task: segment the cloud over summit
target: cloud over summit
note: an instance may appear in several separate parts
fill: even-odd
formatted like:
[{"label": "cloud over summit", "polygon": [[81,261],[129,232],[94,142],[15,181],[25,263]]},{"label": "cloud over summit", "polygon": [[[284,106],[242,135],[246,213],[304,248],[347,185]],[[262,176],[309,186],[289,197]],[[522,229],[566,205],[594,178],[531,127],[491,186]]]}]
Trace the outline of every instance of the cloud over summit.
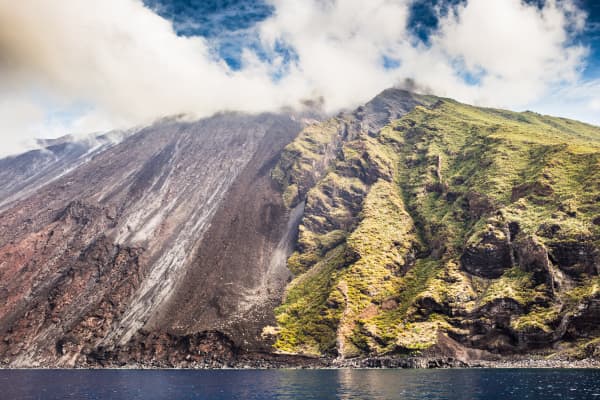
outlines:
[{"label": "cloud over summit", "polygon": [[[171,22],[137,0],[63,0],[56,2],[38,0],[0,1],[0,117],[0,138],[5,152],[27,138],[106,129],[146,123],[161,116],[184,113],[200,117],[222,110],[263,111],[298,105],[304,100],[322,96],[329,111],[358,105],[389,86],[410,78],[440,94],[479,104],[517,108],[536,103],[559,87],[577,84],[588,49],[572,39],[585,28],[585,15],[573,2],[548,0],[540,7],[515,0],[467,0],[439,16],[438,28],[432,32],[429,43],[425,43],[407,29],[412,0],[305,0],[271,0],[272,14],[244,31],[243,35],[254,35],[256,45],[241,49],[240,69],[232,69],[213,49],[215,38],[177,35]],[[286,57],[281,47],[289,50],[293,57]]]}]

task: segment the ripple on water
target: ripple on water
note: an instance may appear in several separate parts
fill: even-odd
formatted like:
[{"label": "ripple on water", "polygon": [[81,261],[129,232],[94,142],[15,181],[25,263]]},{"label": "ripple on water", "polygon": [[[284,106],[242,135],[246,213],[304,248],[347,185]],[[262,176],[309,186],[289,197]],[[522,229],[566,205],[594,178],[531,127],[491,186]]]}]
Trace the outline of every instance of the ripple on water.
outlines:
[{"label": "ripple on water", "polygon": [[342,399],[346,400],[363,399],[402,399],[406,400],[429,399],[465,400],[470,399],[530,399],[535,400],[564,399],[587,399],[600,397],[600,370],[504,369],[465,369],[461,370],[220,370],[208,371],[166,370],[0,370],[0,399],[142,399],[146,400],[161,399],[283,399]]}]

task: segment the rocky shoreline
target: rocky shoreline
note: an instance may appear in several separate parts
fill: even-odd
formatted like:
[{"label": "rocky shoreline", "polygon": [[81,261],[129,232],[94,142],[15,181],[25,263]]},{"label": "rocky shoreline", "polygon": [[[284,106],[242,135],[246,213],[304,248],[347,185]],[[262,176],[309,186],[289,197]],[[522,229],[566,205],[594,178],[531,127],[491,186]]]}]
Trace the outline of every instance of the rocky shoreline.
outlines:
[{"label": "rocky shoreline", "polygon": [[[221,369],[366,369],[434,369],[469,368],[496,369],[512,369],[516,368],[529,369],[539,369],[543,368],[558,369],[583,369],[600,368],[600,360],[591,358],[581,359],[573,359],[559,358],[555,359],[533,358],[528,358],[493,360],[462,360],[450,357],[376,357],[343,359],[335,358],[321,358],[306,356],[270,354],[259,357],[255,354],[245,354],[234,360],[221,360],[217,359],[174,364],[162,361],[151,361],[147,363],[134,363],[120,364],[114,363],[79,365],[72,369],[196,369],[200,370]],[[57,368],[50,365],[21,368],[12,368],[0,365],[0,369],[53,369]]]},{"label": "rocky shoreline", "polygon": [[285,362],[270,360],[239,361],[233,364],[232,368],[294,368],[337,369],[434,369],[457,368],[600,368],[600,360],[589,358],[577,360],[561,359],[545,359],[539,358],[495,360],[463,360],[450,357],[443,358],[419,357],[371,357],[369,358],[334,359],[306,359],[299,362]]}]

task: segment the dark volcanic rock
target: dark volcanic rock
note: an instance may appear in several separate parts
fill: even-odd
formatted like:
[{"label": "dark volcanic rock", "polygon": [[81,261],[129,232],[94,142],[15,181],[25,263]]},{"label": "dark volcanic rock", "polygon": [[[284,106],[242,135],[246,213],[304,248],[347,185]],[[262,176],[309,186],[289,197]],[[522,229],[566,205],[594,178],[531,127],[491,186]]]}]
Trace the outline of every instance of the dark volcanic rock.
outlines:
[{"label": "dark volcanic rock", "polygon": [[466,248],[460,259],[462,268],[471,274],[487,278],[499,278],[506,270],[512,266],[510,245],[505,237],[498,237],[502,234],[495,230],[484,232],[483,236],[479,242]]},{"label": "dark volcanic rock", "polygon": [[596,337],[600,332],[600,298],[596,297],[588,300],[584,302],[580,305],[570,321],[567,330],[568,335],[573,338],[588,337]]},{"label": "dark volcanic rock", "polygon": [[150,332],[141,331],[126,344],[111,348],[100,347],[88,353],[86,361],[89,365],[113,366],[136,365],[146,365],[165,368],[180,367],[178,368],[192,367],[217,368],[230,365],[235,358],[238,350],[233,342],[228,337],[217,331],[209,331],[195,334],[179,335],[162,332]]},{"label": "dark volcanic rock", "polygon": [[470,334],[458,337],[457,339],[468,346],[489,351],[493,353],[510,353],[517,350],[518,340],[510,328],[511,317],[523,314],[524,310],[522,305],[510,298],[499,298],[477,309],[463,322],[463,326],[468,329]]},{"label": "dark volcanic rock", "polygon": [[600,254],[593,242],[586,240],[577,241],[571,240],[559,240],[549,243],[549,255],[553,262],[562,270],[566,273],[572,276],[577,277],[584,273],[589,274],[598,275],[600,268]]},{"label": "dark volcanic rock", "polygon": [[473,192],[469,192],[467,195],[468,209],[469,214],[472,218],[477,219],[483,216],[492,212],[495,208],[493,202],[486,196],[482,194]]},{"label": "dark volcanic rock", "polygon": [[536,284],[547,284],[549,288],[554,289],[554,281],[546,247],[540,243],[532,236],[523,236],[513,243],[516,255],[516,261],[523,270],[533,273],[533,279]]}]

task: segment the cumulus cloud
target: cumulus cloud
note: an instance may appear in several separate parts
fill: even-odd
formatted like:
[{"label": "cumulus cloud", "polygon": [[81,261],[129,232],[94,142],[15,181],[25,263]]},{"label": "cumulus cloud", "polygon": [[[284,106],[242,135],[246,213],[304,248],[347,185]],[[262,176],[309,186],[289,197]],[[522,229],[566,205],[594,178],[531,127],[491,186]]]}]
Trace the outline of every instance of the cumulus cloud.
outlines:
[{"label": "cumulus cloud", "polygon": [[0,6],[0,47],[4,58],[5,74],[13,73],[13,78],[40,85],[51,93],[67,99],[79,99],[91,102],[117,118],[138,119],[173,113],[198,111],[208,113],[227,107],[257,109],[271,106],[277,100],[261,92],[270,90],[271,83],[267,72],[268,66],[250,62],[244,73],[232,73],[222,61],[214,59],[203,39],[178,37],[174,32],[170,23],[143,6],[142,2],[130,0],[63,0],[56,2],[25,0],[20,2],[2,2]]},{"label": "cumulus cloud", "polygon": [[488,1],[484,0],[472,0],[459,8],[456,15],[452,15],[442,22],[440,31],[435,40],[436,44],[452,58],[463,62],[467,72],[482,75],[476,99],[487,104],[522,105],[538,98],[551,85],[562,82],[576,82],[586,49],[580,46],[569,46],[569,31],[583,29],[584,15],[568,2],[557,3],[551,0],[541,9],[524,3],[519,0]]},{"label": "cumulus cloud", "polygon": [[[252,29],[269,57],[259,57],[253,49],[243,50],[240,70],[233,70],[211,50],[211,43],[202,37],[177,37],[171,22],[159,16],[138,0],[62,0],[58,2],[40,0],[0,1],[0,141],[6,154],[9,145],[29,137],[117,128],[146,123],[161,116],[185,113],[199,118],[223,110],[261,111],[296,105],[309,98],[324,97],[327,111],[354,106],[367,100],[378,92],[407,78],[412,78],[436,93],[479,104],[509,107],[521,107],[534,102],[558,87],[577,82],[586,48],[572,43],[573,34],[584,29],[585,15],[569,0],[547,0],[542,8],[514,0],[467,0],[440,18],[439,29],[432,35],[429,45],[417,40],[407,29],[411,0],[269,0],[275,12]],[[289,47],[296,55],[281,77],[277,75],[285,61],[276,50],[281,45]],[[396,66],[388,69],[383,62],[385,58],[395,60]]]},{"label": "cumulus cloud", "polygon": [[[179,37],[174,32],[170,22],[156,15],[139,1],[129,0],[62,0],[58,2],[27,0],[16,2],[0,0],[0,85],[3,113],[12,113],[10,98],[28,99],[32,108],[41,102],[48,104],[52,110],[59,104],[69,110],[73,104],[85,103],[90,105],[83,115],[76,116],[77,121],[67,118],[67,129],[101,129],[146,123],[160,116],[184,113],[201,116],[227,109],[254,111],[273,109],[287,102],[287,95],[272,82],[269,65],[260,62],[251,54],[247,54],[244,71],[231,71],[222,60],[215,59],[204,39]],[[32,130],[43,130],[44,118],[38,115],[25,125],[0,121],[1,137],[28,137]],[[285,92],[298,94],[302,89],[289,86]]]}]

